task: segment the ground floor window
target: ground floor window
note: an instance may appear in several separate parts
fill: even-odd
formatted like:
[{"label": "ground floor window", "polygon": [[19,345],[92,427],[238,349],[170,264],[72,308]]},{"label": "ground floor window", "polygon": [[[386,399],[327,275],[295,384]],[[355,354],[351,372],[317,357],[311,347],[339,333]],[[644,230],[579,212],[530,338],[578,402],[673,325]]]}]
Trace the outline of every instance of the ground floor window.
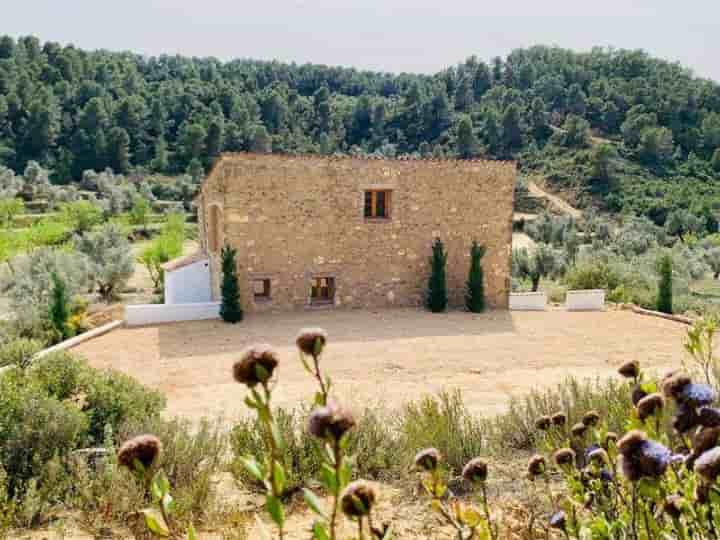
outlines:
[{"label": "ground floor window", "polygon": [[335,277],[316,277],[312,279],[311,286],[311,304],[330,304],[334,302],[335,290]]},{"label": "ground floor window", "polygon": [[257,301],[269,300],[271,296],[271,279],[253,279],[253,285],[254,299]]}]

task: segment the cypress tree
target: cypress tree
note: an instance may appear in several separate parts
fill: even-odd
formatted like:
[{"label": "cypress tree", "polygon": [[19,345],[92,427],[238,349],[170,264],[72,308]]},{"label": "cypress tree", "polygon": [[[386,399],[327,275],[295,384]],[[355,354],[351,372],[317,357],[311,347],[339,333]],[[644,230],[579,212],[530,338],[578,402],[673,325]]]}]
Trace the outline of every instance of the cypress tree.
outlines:
[{"label": "cypress tree", "polygon": [[660,278],[657,301],[657,309],[661,312],[671,314],[673,313],[672,270],[672,258],[667,254],[662,256],[659,262],[659,268]]},{"label": "cypress tree", "polygon": [[446,275],[446,269],[447,255],[444,250],[444,245],[440,239],[436,238],[432,247],[432,256],[430,260],[431,266],[431,274],[429,279],[426,303],[427,308],[434,313],[444,312],[447,307],[448,301],[448,297]]},{"label": "cypress tree", "polygon": [[69,303],[67,288],[63,280],[53,271],[51,278],[53,285],[50,298],[49,313],[50,321],[61,340],[70,337],[71,333],[70,329],[67,323],[70,316]]},{"label": "cypress tree", "polygon": [[239,288],[236,265],[236,250],[228,246],[224,246],[221,252],[222,279],[221,292],[222,300],[220,310],[221,318],[226,322],[235,324],[243,319],[243,312],[240,303],[240,299]]},{"label": "cypress tree", "polygon": [[471,262],[468,279],[466,285],[465,300],[466,308],[473,313],[482,313],[485,309],[484,282],[483,268],[481,264],[481,260],[486,251],[485,247],[479,245],[475,240],[472,245],[470,253],[471,257]]}]

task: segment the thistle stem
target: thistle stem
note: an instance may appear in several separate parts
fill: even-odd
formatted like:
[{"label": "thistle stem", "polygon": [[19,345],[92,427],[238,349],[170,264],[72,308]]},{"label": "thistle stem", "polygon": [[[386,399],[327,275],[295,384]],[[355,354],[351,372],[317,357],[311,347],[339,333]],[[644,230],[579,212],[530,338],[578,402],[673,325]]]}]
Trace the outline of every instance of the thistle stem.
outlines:
[{"label": "thistle stem", "polygon": [[358,519],[358,528],[359,540],[364,540],[363,521],[363,519],[361,515]]},{"label": "thistle stem", "polygon": [[483,507],[486,519],[488,524],[488,528],[490,535],[491,540],[496,540],[496,534],[491,519],[488,503],[487,491],[487,487],[485,482],[481,482],[481,487]]},{"label": "thistle stem", "polygon": [[333,503],[330,526],[330,536],[331,540],[336,540],[336,534],[337,518],[339,505],[341,485],[340,484],[340,472],[342,464],[342,454],[339,441],[335,439],[333,442],[334,474],[335,472],[336,486],[335,491],[333,494]]},{"label": "thistle stem", "polygon": [[[273,427],[274,423],[274,419],[271,407],[271,391],[267,382],[263,382],[263,387],[265,398],[264,406],[267,417],[267,421],[268,437],[270,453],[270,482],[272,495],[279,501],[282,494],[280,491],[275,472],[276,464],[280,463],[277,442],[275,439]],[[280,540],[284,540],[284,528],[282,524],[277,524],[279,537]]]},{"label": "thistle stem", "polygon": [[313,354],[314,375],[318,382],[323,396],[323,405],[327,405],[328,397],[328,391],[322,376],[319,365],[319,355]]}]

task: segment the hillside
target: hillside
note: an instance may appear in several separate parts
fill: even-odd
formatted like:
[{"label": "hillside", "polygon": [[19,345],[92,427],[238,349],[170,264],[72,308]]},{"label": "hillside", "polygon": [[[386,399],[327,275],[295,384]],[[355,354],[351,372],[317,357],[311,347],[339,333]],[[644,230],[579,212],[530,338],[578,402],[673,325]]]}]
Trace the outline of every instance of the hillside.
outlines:
[{"label": "hillside", "polygon": [[146,58],[132,53],[91,52],[27,37],[16,40],[0,37],[0,163],[21,174],[30,160],[52,169],[55,184],[79,179],[85,170],[111,168],[122,175],[137,170],[170,175],[190,172],[195,176],[223,151],[267,151],[291,153],[343,153],[469,157],[478,156],[518,160],[524,172],[542,175],[550,185],[575,191],[580,204],[592,202],[611,210],[642,213],[662,225],[673,210],[683,209],[702,214],[709,229],[720,193],[720,85],[695,77],[688,70],[637,51],[595,49],[587,54],[540,46],[520,50],[487,63],[474,56],[435,75],[387,74],[335,67],[238,60],[224,63],[214,59],[167,56]]}]

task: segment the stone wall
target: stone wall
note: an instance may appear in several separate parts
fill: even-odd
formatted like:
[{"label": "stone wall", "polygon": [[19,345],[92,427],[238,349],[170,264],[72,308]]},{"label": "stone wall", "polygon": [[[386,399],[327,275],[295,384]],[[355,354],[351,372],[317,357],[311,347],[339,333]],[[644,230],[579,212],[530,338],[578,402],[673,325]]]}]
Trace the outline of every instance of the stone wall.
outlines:
[{"label": "stone wall", "polygon": [[[461,306],[469,265],[469,250],[474,239],[488,248],[483,263],[488,304],[493,307],[507,308],[509,294],[513,196],[516,171],[514,162],[466,161],[385,160],[237,154],[222,156],[205,183],[199,196],[201,235],[207,234],[207,217],[212,203],[221,207],[221,239],[237,248],[243,305],[249,311],[309,307],[311,278],[325,276],[335,277],[335,306],[366,308],[421,305],[429,273],[432,238],[440,236],[448,253],[447,275],[451,306]],[[389,220],[365,220],[363,213],[363,198],[365,189],[392,189],[391,216]],[[254,302],[251,288],[252,279],[271,279],[271,301]],[[216,254],[211,253],[213,284],[217,295],[219,262]],[[204,248],[213,243],[201,240]]]}]

